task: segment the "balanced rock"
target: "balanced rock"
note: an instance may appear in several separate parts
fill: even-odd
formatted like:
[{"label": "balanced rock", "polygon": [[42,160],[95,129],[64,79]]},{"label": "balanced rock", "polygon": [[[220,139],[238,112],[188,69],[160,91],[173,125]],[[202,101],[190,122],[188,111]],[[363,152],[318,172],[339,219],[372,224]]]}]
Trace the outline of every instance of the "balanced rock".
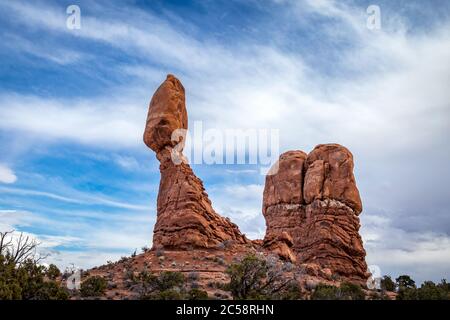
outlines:
[{"label": "balanced rock", "polygon": [[172,135],[177,130],[187,130],[187,113],[185,105],[185,96],[184,89],[180,81],[171,74],[166,79],[156,91],[150,103],[147,121],[144,136],[144,141],[148,147],[155,151],[160,164],[161,177],[157,202],[157,220],[154,228],[153,241],[153,247],[158,247],[183,249],[190,248],[214,248],[224,241],[231,241],[237,244],[249,243],[248,239],[239,231],[238,227],[227,218],[222,217],[215,212],[206,193],[202,182],[194,173],[186,161],[177,161],[176,155],[182,153],[182,148],[175,148],[183,142],[183,135]]},{"label": "balanced rock", "polygon": [[173,147],[181,141],[172,139],[172,134],[177,130],[182,129],[187,130],[188,126],[188,121],[187,112],[185,104],[185,89],[179,80],[174,75],[168,75],[166,80],[162,83],[152,97],[148,113],[144,135],[144,141],[146,145],[158,154],[161,150],[167,146]]}]

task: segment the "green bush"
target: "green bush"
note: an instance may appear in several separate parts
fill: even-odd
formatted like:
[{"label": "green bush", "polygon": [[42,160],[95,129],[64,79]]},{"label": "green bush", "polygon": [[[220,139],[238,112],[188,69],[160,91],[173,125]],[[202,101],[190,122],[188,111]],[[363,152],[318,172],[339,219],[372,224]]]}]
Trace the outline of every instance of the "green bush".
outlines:
[{"label": "green bush", "polygon": [[402,275],[397,278],[396,279],[396,283],[398,290],[396,299],[399,300],[417,300],[418,298],[418,292],[416,287],[415,282],[409,275]]},{"label": "green bush", "polygon": [[338,287],[324,284],[318,284],[315,289],[311,297],[312,300],[335,300],[338,298],[339,294],[339,289]]},{"label": "green bush", "polygon": [[147,299],[154,300],[181,300],[184,298],[182,294],[178,291],[173,289],[169,289],[167,290],[156,292],[151,295],[147,296]]},{"label": "green bush", "polygon": [[261,298],[262,294],[263,280],[266,276],[268,268],[265,260],[259,258],[254,255],[248,255],[240,262],[231,264],[226,271],[230,277],[230,281],[228,287],[235,299],[252,299]]},{"label": "green bush", "polygon": [[341,293],[341,299],[346,300],[364,300],[365,298],[365,294],[361,287],[361,286],[358,285],[353,283],[347,282],[343,282],[340,286],[339,288]]},{"label": "green bush", "polygon": [[57,266],[53,264],[50,264],[46,272],[47,277],[52,280],[54,280],[60,276],[61,276],[61,273]]},{"label": "green bush", "polygon": [[279,293],[274,293],[271,298],[271,299],[280,300],[299,300],[303,298],[302,294],[302,290],[300,286],[297,282],[292,281],[292,282],[287,285],[285,290],[284,290]]},{"label": "green bush", "polygon": [[381,290],[392,292],[394,292],[396,288],[396,284],[395,283],[391,278],[390,276],[385,275],[381,280],[380,284],[381,288]]},{"label": "green bush", "polygon": [[103,295],[105,291],[107,286],[107,281],[102,277],[98,276],[94,276],[88,278],[82,282],[80,290],[81,296],[86,297],[98,297]]},{"label": "green bush", "polygon": [[141,285],[142,289],[141,288],[140,298],[145,300],[150,299],[155,300],[172,300],[187,299],[185,286],[186,284],[184,275],[180,272],[174,272],[166,271],[162,272],[158,275],[152,274],[146,271],[142,271],[138,276],[137,283]]},{"label": "green bush", "polygon": [[265,300],[266,299],[291,299],[300,295],[301,291],[294,279],[285,277],[281,269],[275,261],[270,261],[252,254],[246,256],[239,262],[231,264],[226,271],[230,277],[230,281],[223,289],[230,291],[234,299],[240,300],[245,299]]},{"label": "green bush", "polygon": [[64,300],[69,298],[66,288],[61,287],[60,283],[53,280],[46,280],[45,277],[46,274],[45,267],[38,265],[35,261],[28,259],[17,266],[10,256],[6,256],[0,255],[0,300]]},{"label": "green bush", "polygon": [[401,288],[403,289],[399,289],[397,295],[396,299],[399,300],[418,300],[418,290],[415,288]]},{"label": "green bush", "polygon": [[402,275],[397,278],[396,279],[396,283],[399,290],[401,289],[412,288],[416,288],[415,281],[408,275]]},{"label": "green bush", "polygon": [[417,296],[419,300],[445,300],[449,298],[448,295],[444,287],[435,285],[435,283],[431,281],[425,281],[417,291]]},{"label": "green bush", "polygon": [[191,300],[206,300],[208,299],[208,295],[206,291],[198,289],[199,288],[192,288],[188,293],[188,299]]},{"label": "green bush", "polygon": [[365,300],[365,294],[360,286],[349,282],[343,282],[339,287],[323,284],[319,284],[315,289],[311,297],[312,300]]},{"label": "green bush", "polygon": [[157,289],[161,291],[171,289],[174,287],[181,287],[183,286],[185,282],[185,278],[182,272],[176,272],[164,271],[160,273],[159,277],[156,278],[157,284]]}]

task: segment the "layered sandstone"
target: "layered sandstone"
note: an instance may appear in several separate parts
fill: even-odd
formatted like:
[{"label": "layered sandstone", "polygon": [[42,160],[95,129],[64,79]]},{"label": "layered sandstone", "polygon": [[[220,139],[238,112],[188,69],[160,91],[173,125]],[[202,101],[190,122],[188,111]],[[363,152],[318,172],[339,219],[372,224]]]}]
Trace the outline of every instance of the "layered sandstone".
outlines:
[{"label": "layered sandstone", "polygon": [[180,81],[172,75],[168,75],[166,79],[156,91],[150,103],[144,137],[144,143],[155,152],[160,164],[161,177],[157,203],[157,220],[154,228],[153,247],[176,248],[212,248],[227,240],[239,244],[249,243],[247,239],[239,230],[237,226],[228,219],[220,216],[214,211],[200,179],[196,177],[188,163],[182,158],[183,140],[183,130],[187,129],[188,123],[184,89]]},{"label": "layered sandstone", "polygon": [[308,156],[303,151],[290,151],[281,155],[279,161],[273,168],[279,170],[275,174],[267,175],[263,199],[263,212],[267,226],[265,242],[271,243],[278,238],[286,238],[281,235],[285,232],[292,238],[292,245],[287,250],[285,245],[280,257],[291,260],[290,254],[294,255],[298,264],[304,265],[308,270],[312,270],[319,275],[338,276],[350,280],[361,281],[367,279],[367,267],[365,261],[365,253],[359,233],[360,225],[358,215],[362,209],[361,201],[353,173],[353,155],[345,148],[336,144],[318,145]]},{"label": "layered sandstone", "polygon": [[292,262],[296,262],[296,256],[292,251],[292,247],[294,243],[293,237],[297,234],[300,218],[298,215],[298,210],[303,204],[303,169],[307,154],[301,151],[290,151],[280,155],[278,162],[273,166],[266,177],[263,199],[263,212],[266,222],[266,234],[264,240],[264,246],[284,259]]},{"label": "layered sandstone", "polygon": [[311,203],[315,200],[333,199],[350,206],[358,215],[362,210],[362,204],[353,173],[354,164],[353,161],[353,156],[350,151],[346,148],[337,144],[323,144],[315,147],[313,151],[308,156],[305,165],[304,199],[307,204]]}]

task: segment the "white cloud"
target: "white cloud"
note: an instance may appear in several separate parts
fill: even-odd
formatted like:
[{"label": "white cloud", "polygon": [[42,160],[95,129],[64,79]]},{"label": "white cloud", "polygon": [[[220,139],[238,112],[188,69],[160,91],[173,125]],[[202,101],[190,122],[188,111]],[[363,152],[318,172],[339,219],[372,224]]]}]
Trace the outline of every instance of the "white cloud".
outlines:
[{"label": "white cloud", "polygon": [[121,167],[127,170],[135,170],[140,168],[140,166],[138,162],[135,157],[129,156],[115,155],[114,157],[114,161]]},{"label": "white cloud", "polygon": [[22,37],[16,35],[10,34],[3,35],[4,40],[3,45],[10,50],[21,53],[26,53],[36,57],[42,58],[50,61],[57,64],[62,65],[67,65],[78,62],[82,60],[87,58],[87,55],[80,52],[75,51],[57,47],[52,50],[48,50],[49,44],[42,44],[39,42],[33,42]]},{"label": "white cloud", "polygon": [[78,101],[47,99],[31,96],[9,95],[0,95],[0,126],[4,129],[22,131],[34,134],[43,141],[55,139],[63,139],[75,141],[90,145],[101,145],[107,148],[134,147],[142,143],[142,135],[145,122],[142,115],[146,113],[146,102],[124,101],[120,99],[102,98],[91,100],[82,100]]},{"label": "white cloud", "polygon": [[90,193],[86,193],[73,190],[73,194],[77,195],[79,197],[69,197],[49,192],[42,191],[29,189],[16,188],[0,187],[0,191],[6,193],[22,196],[33,196],[49,198],[55,200],[83,205],[102,205],[112,207],[134,210],[148,211],[152,209],[147,206],[138,205],[124,202],[98,195]]},{"label": "white cloud", "polygon": [[450,278],[449,268],[450,262],[450,236],[430,231],[420,232],[408,232],[398,227],[393,226],[391,219],[384,216],[378,216],[367,213],[362,216],[362,225],[361,232],[367,253],[367,261],[369,265],[378,265],[381,269],[381,274],[391,274],[395,277],[401,274],[409,274],[419,283],[426,280],[439,281],[443,278]]},{"label": "white cloud", "polygon": [[0,165],[0,183],[4,183],[9,184],[13,183],[17,181],[17,177],[11,169],[5,165],[1,164]]},{"label": "white cloud", "polygon": [[[12,235],[15,240],[21,233],[39,242],[38,252],[44,255],[49,254],[48,258],[43,262],[50,263],[55,263],[63,269],[73,263],[78,267],[87,268],[104,264],[108,260],[114,261],[125,255],[129,256],[135,249],[139,252],[140,248],[144,246],[151,247],[152,226],[155,220],[149,213],[145,216],[133,217],[123,212],[122,217],[114,217],[114,219],[106,219],[101,223],[93,225],[87,221],[83,222],[79,218],[84,216],[78,215],[77,222],[55,219],[54,215],[45,217],[35,212],[12,210],[0,210],[0,231],[14,231]],[[31,226],[35,229],[45,228],[41,231],[36,233],[23,231],[23,229]],[[48,234],[46,230],[65,230],[59,234]],[[89,213],[90,218],[94,217],[100,213]]]},{"label": "white cloud", "polygon": [[262,205],[262,197],[264,186],[257,184],[247,184],[226,183],[219,185],[212,185],[207,191],[215,209],[221,215],[229,217],[233,222],[237,223],[240,229],[245,235],[251,239],[263,239],[265,232],[265,221],[261,211]]}]

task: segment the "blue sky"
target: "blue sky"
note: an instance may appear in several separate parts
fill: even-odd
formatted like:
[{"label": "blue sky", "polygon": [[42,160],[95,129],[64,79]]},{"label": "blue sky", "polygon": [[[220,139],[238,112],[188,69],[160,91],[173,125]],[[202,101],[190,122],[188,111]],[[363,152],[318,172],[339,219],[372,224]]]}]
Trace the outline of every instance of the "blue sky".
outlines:
[{"label": "blue sky", "polygon": [[[83,267],[91,267],[120,257],[151,243],[159,178],[158,164],[153,153],[141,143],[148,103],[154,91],[169,72],[178,75],[186,88],[190,127],[196,120],[211,128],[271,128],[280,130],[280,151],[299,149],[308,152],[317,144],[337,142],[346,146],[354,153],[356,177],[364,205],[361,221],[368,263],[379,266],[383,274],[409,273],[419,281],[450,279],[450,197],[448,188],[450,151],[448,143],[450,111],[450,3],[446,1],[343,1],[313,0],[155,1],[2,1],[0,5],[0,61],[0,230],[14,229],[28,233],[41,240],[43,249],[51,253],[49,260],[63,267],[73,263]],[[203,181],[217,211],[232,218],[250,238],[262,237],[265,229],[261,206],[264,177],[258,173],[258,165],[194,165],[194,170]],[[71,30],[66,27],[66,7],[75,3],[81,8],[81,30]],[[368,30],[366,8],[373,3],[381,8],[381,30]]]}]

